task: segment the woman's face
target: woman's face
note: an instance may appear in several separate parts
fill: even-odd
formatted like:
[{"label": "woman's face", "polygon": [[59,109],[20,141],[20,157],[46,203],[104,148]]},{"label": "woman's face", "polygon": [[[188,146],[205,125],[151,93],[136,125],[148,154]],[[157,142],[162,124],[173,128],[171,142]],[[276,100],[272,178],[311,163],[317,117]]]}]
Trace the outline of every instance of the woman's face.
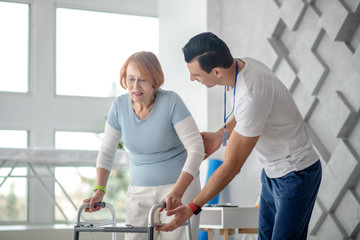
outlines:
[{"label": "woman's face", "polygon": [[126,82],[129,93],[132,100],[136,103],[148,105],[154,101],[155,90],[152,84],[152,80],[147,80],[142,77],[140,72],[135,63],[130,62],[128,65],[126,72],[127,72],[126,78]]}]

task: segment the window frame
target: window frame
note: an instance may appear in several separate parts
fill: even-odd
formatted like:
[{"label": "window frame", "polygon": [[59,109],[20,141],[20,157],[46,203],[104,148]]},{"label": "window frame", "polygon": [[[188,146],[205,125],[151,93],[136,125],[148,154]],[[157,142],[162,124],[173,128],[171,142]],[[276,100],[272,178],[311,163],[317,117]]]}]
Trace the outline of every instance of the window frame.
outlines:
[{"label": "window frame", "polygon": [[[28,130],[28,146],[36,148],[53,148],[55,144],[54,130],[63,131],[79,131],[102,132],[104,128],[105,118],[114,98],[60,96],[56,95],[55,83],[56,15],[56,7],[114,13],[153,17],[157,17],[157,7],[156,0],[144,0],[128,1],[124,0],[114,1],[110,0],[96,1],[68,0],[1,0],[5,2],[24,3],[29,4],[29,67],[28,71],[29,77],[28,93],[0,92],[0,102],[6,102],[9,107],[0,104],[1,109],[5,117],[0,124],[0,129]],[[49,191],[45,191],[28,165],[28,212],[26,225],[55,225],[54,204],[49,198],[49,194],[54,196],[55,186],[53,177],[46,172],[46,167],[36,164],[33,168],[40,174],[44,174],[46,179],[46,185]],[[57,111],[47,106],[47,102],[52,102],[52,107],[59,108],[69,106],[63,113],[70,116],[76,112],[70,108],[83,108],[90,105],[92,111],[97,114],[89,113],[84,114],[84,119],[92,118],[95,122],[90,124],[66,118],[62,119],[63,115],[58,115]],[[14,113],[13,109],[20,109],[24,110]],[[49,122],[41,120],[50,116]],[[19,223],[10,223],[0,225],[12,225]],[[75,107],[71,106],[74,102]]]}]

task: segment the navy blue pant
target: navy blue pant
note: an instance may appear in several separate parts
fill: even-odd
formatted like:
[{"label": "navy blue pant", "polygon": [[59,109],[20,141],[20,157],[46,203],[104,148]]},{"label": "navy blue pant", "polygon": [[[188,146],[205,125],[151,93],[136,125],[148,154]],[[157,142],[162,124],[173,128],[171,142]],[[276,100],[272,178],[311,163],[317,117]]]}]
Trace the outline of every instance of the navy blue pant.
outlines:
[{"label": "navy blue pant", "polygon": [[261,173],[262,188],[259,213],[259,229],[258,240],[304,240],[307,238],[308,226],[320,184],[322,173],[321,164],[320,160],[311,166],[303,170],[291,172],[280,178],[268,178],[264,170]]}]

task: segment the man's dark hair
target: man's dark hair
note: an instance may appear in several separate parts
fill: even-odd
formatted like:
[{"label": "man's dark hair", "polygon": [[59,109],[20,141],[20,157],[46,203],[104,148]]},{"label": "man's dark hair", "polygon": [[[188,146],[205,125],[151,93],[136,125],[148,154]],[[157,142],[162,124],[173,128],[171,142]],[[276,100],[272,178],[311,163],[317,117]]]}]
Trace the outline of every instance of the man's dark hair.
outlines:
[{"label": "man's dark hair", "polygon": [[197,59],[201,67],[205,72],[210,73],[212,69],[216,67],[229,68],[233,62],[233,58],[227,45],[219,38],[214,34],[210,32],[205,32],[197,35],[191,38],[188,42],[182,49],[185,59],[187,63]]}]

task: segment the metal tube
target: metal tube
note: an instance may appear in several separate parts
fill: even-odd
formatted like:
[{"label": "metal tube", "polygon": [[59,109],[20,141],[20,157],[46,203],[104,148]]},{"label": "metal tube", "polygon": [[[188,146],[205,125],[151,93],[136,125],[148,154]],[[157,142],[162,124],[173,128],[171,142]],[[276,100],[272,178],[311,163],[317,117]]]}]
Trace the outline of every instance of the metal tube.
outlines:
[{"label": "metal tube", "polygon": [[153,240],[154,236],[154,227],[151,226],[151,228],[149,225],[148,229],[147,234],[148,232],[148,240]]},{"label": "metal tube", "polygon": [[183,225],[187,224],[186,225],[187,239],[190,240],[192,240],[191,227],[190,223],[190,219],[188,219],[186,223]]},{"label": "metal tube", "polygon": [[78,240],[79,238],[79,232],[75,229],[78,227],[74,226],[73,240]]},{"label": "metal tube", "polygon": [[154,227],[154,217],[155,211],[159,208],[164,209],[166,207],[166,203],[164,202],[160,202],[155,204],[151,207],[148,218],[148,227]]}]

